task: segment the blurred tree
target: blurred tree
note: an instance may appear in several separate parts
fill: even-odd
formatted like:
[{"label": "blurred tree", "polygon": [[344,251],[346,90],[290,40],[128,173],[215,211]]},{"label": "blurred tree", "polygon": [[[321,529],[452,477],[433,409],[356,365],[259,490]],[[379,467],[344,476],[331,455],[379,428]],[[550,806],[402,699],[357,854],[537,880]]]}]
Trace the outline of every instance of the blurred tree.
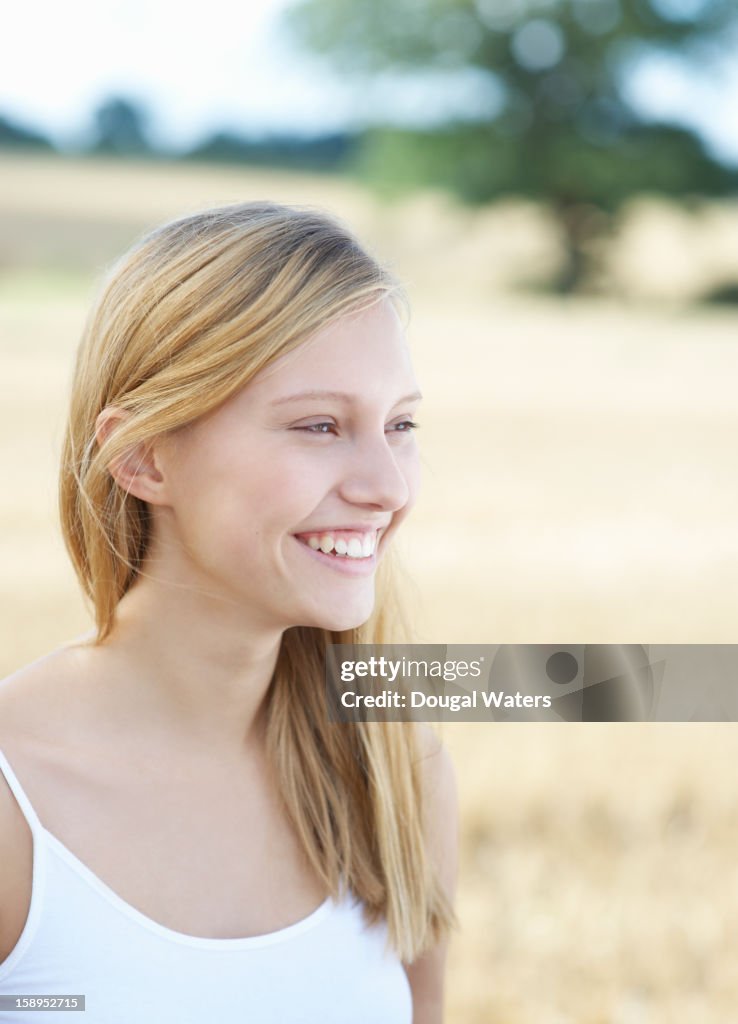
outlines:
[{"label": "blurred tree", "polygon": [[44,135],[17,122],[0,115],[0,148],[32,148],[50,150],[54,148],[49,139]]},{"label": "blurred tree", "polygon": [[145,154],[154,152],[147,136],[146,127],[148,116],[144,108],[137,103],[121,97],[111,97],[98,106],[94,114],[94,139],[91,149],[97,152],[121,154]]},{"label": "blurred tree", "polygon": [[675,198],[722,195],[736,188],[737,174],[710,157],[693,131],[673,125],[647,122],[628,100],[625,87],[630,69],[645,53],[668,52],[686,60],[714,61],[738,27],[737,0],[351,0],[304,0],[288,13],[288,27],[311,49],[330,56],[339,69],[365,75],[476,72],[476,81],[488,87],[487,113],[472,113],[424,128],[374,127],[367,135],[362,157],[376,178],[409,186],[421,182],[449,187],[464,200],[478,203],[514,193],[545,201],[559,221],[567,257],[555,286],[562,292],[578,291],[585,283],[594,241],[601,239],[612,226],[615,214],[628,198],[639,192],[655,192]]},{"label": "blurred tree", "polygon": [[349,133],[337,133],[306,138],[292,135],[270,135],[259,138],[249,137],[226,131],[219,131],[204,140],[184,155],[186,159],[231,163],[243,163],[251,165],[323,172],[340,170],[357,144],[355,136]]}]

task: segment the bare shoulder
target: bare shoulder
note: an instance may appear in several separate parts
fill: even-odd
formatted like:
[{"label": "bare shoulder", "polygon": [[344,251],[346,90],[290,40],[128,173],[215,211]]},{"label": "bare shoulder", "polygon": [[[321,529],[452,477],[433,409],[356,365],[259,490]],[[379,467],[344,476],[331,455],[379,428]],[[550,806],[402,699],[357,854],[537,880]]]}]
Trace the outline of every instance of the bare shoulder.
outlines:
[{"label": "bare shoulder", "polygon": [[[28,823],[6,779],[0,774],[0,861],[2,868],[0,875],[0,963],[6,959],[15,946],[22,932],[30,905],[33,856],[33,841]],[[0,681],[0,749],[6,756],[11,765],[17,765],[17,755],[26,756],[43,734],[42,722],[47,715],[44,682],[49,673],[49,658],[43,658],[17,671]]]},{"label": "bare shoulder", "polygon": [[[66,648],[60,648],[14,672],[0,681],[0,749],[13,767],[18,757],[25,763],[37,756],[40,751],[51,748],[59,741],[59,722],[64,716],[60,714],[64,701],[63,695],[65,681],[73,676],[73,660]],[[19,809],[7,783],[0,775],[0,842],[4,842],[15,829],[11,826],[18,822]]]},{"label": "bare shoulder", "polygon": [[[61,725],[69,720],[68,686],[75,677],[76,660],[72,649],[62,647],[19,669],[0,681],[0,749],[15,772],[20,764],[25,772],[31,764],[59,747],[64,731]],[[0,774],[0,933],[0,964],[4,961],[15,946],[22,932],[30,906],[33,859],[33,841],[29,825],[6,779]]]},{"label": "bare shoulder", "polygon": [[[65,683],[73,675],[73,662],[66,648],[61,648],[19,669],[0,681],[0,749],[15,772],[20,767],[25,768],[59,746],[63,732],[59,725],[66,720],[63,712]],[[0,773],[0,861],[3,865],[3,871],[0,875],[0,916],[2,912],[4,891],[11,883],[12,871],[5,871],[6,865],[16,864],[17,856],[25,858],[30,840],[29,830],[18,804],[5,778]]]},{"label": "bare shoulder", "polygon": [[68,720],[69,705],[68,696],[69,687],[79,672],[79,649],[73,646],[66,646],[57,649],[14,672],[0,681],[0,750],[6,741],[14,745],[30,742],[53,742],[62,721]]}]

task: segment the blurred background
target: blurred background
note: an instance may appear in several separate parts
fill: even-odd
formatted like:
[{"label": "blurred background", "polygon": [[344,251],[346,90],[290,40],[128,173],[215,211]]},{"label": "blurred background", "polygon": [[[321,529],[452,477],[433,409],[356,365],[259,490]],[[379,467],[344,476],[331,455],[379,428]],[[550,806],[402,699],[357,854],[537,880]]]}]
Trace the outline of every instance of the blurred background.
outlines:
[{"label": "blurred background", "polygon": [[[144,231],[169,218],[210,205],[260,198],[326,207],[344,219],[406,282],[413,308],[409,337],[425,399],[420,418],[425,491],[401,541],[420,641],[444,643],[735,643],[738,593],[738,500],[733,443],[738,425],[738,12],[734,0],[269,0],[250,5],[210,0],[206,12],[164,0],[71,0],[64,5],[16,6],[0,44],[0,553],[0,674],[7,674],[90,627],[55,521],[56,468],[75,347],[96,285],[107,266]],[[462,814],[461,927],[449,954],[448,1024],[680,1024],[733,1021],[738,1000],[738,801],[732,781],[737,744],[733,724],[445,724],[441,731],[456,761]]]}]

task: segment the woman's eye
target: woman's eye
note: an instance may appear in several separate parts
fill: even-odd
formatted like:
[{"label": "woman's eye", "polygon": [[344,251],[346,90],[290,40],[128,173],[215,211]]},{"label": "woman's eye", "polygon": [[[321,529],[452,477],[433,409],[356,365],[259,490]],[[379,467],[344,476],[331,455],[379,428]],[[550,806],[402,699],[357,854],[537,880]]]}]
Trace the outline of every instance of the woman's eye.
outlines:
[{"label": "woman's eye", "polygon": [[394,426],[395,432],[405,433],[409,433],[418,428],[419,424],[411,420],[407,420],[399,423]]},{"label": "woman's eye", "polygon": [[295,429],[315,434],[326,434],[335,429],[335,424],[328,422],[319,423],[294,428]]}]

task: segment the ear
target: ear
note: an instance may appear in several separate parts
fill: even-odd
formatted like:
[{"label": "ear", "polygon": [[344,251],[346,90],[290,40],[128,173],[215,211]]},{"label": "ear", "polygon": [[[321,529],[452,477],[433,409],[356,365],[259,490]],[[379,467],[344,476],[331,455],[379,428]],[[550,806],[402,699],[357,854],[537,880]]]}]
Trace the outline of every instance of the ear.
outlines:
[{"label": "ear", "polygon": [[[164,478],[159,467],[154,446],[141,443],[109,463],[107,468],[115,481],[124,491],[153,504],[164,504]],[[102,444],[129,415],[126,411],[111,406],[105,408],[97,417],[95,430],[98,446]]]}]

